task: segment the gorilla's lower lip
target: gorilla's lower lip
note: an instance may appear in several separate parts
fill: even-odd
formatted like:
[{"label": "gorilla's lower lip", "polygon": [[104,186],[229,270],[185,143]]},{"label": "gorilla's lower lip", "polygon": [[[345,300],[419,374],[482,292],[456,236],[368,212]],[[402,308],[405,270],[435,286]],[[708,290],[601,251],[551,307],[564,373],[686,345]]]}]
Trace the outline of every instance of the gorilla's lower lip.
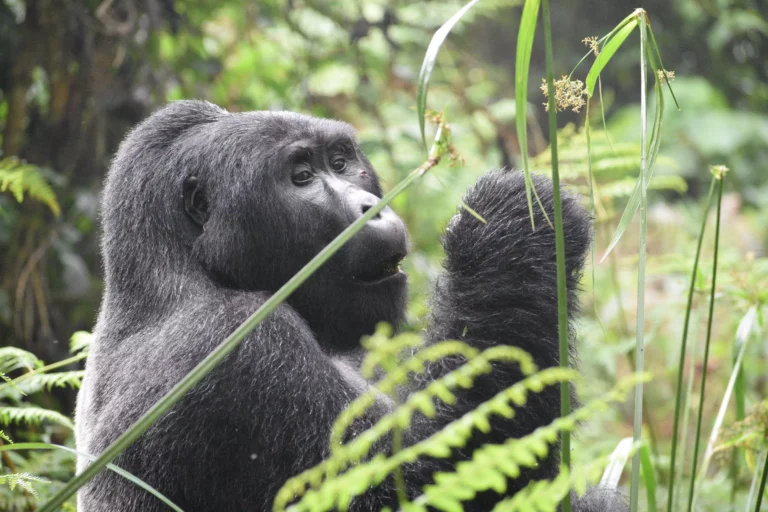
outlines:
[{"label": "gorilla's lower lip", "polygon": [[365,284],[378,284],[400,276],[405,276],[400,267],[400,263],[406,254],[398,253],[382,260],[377,264],[362,272],[352,276],[353,280]]},{"label": "gorilla's lower lip", "polygon": [[370,280],[366,280],[358,278],[353,276],[352,281],[361,285],[368,286],[377,285],[391,282],[403,280],[407,277],[406,273],[399,269],[398,267],[397,271],[387,276],[376,279]]}]

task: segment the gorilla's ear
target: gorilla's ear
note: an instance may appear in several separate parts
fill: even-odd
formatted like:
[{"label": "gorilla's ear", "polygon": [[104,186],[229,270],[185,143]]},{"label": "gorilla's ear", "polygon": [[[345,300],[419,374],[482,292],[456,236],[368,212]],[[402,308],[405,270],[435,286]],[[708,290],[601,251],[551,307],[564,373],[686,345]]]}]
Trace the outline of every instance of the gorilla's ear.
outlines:
[{"label": "gorilla's ear", "polygon": [[208,219],[208,201],[204,191],[196,176],[189,176],[184,180],[183,187],[183,197],[185,213],[197,224],[202,227]]}]

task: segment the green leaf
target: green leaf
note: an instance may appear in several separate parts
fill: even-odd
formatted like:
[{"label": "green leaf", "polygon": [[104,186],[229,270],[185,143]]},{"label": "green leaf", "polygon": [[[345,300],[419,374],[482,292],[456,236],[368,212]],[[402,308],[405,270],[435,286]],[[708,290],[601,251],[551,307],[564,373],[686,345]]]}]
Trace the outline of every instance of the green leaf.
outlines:
[{"label": "green leaf", "polygon": [[650,454],[650,450],[647,444],[643,444],[639,449],[641,466],[647,497],[647,512],[656,512],[656,482],[654,469]]},{"label": "green leaf", "polygon": [[[518,36],[517,45],[515,80],[516,129],[519,142],[526,189],[526,196],[532,225],[535,229],[531,193],[533,186],[530,174],[527,139],[527,87],[529,80],[529,72],[532,49],[538,17],[540,0],[526,0],[523,9]],[[542,207],[542,211],[546,213]]]},{"label": "green leaf", "polygon": [[0,424],[8,425],[26,423],[37,425],[47,421],[48,422],[60,424],[74,431],[74,424],[70,418],[62,414],[52,410],[31,406],[33,407],[0,407]]},{"label": "green leaf", "polygon": [[639,22],[637,18],[634,18],[622,28],[606,43],[590,69],[586,81],[586,89],[590,97],[593,95],[597,80],[600,74],[613,56],[627,38],[632,31],[637,27]]},{"label": "green leaf", "polygon": [[452,29],[456,24],[479,0],[472,0],[457,12],[435,32],[426,52],[419,74],[417,85],[417,110],[422,141],[426,150],[425,121],[428,87],[431,74],[441,46]]},{"label": "green leaf", "polygon": [[77,331],[71,335],[70,340],[70,353],[74,354],[81,351],[88,351],[94,339],[94,335],[92,333],[85,331]]}]

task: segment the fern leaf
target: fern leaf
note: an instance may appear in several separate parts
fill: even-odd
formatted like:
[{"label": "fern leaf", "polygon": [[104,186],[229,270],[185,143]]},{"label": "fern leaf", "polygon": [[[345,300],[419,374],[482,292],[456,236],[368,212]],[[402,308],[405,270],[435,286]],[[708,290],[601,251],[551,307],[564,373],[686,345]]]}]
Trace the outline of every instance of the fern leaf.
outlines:
[{"label": "fern leaf", "polygon": [[39,167],[29,164],[23,163],[14,157],[10,157],[0,160],[0,192],[9,192],[13,195],[17,202],[21,203],[26,195],[33,199],[44,203],[56,216],[60,216],[60,207],[54,191],[42,175]]},{"label": "fern leaf", "polygon": [[32,353],[16,347],[7,347],[0,348],[0,373],[7,374],[18,369],[26,369],[30,371],[36,368],[43,366],[43,363]]},{"label": "fern leaf", "polygon": [[33,496],[39,495],[32,485],[32,482],[45,483],[50,483],[50,480],[27,473],[12,473],[10,474],[6,474],[0,475],[0,484],[7,484],[12,491],[17,487],[20,487]]},{"label": "fern leaf", "polygon": [[85,331],[77,331],[71,335],[70,340],[70,353],[75,354],[81,351],[87,352],[90,348],[91,344],[93,343],[94,337],[93,333]]},{"label": "fern leaf", "polygon": [[44,390],[49,391],[54,388],[66,388],[79,389],[84,375],[84,371],[80,370],[70,371],[46,374],[38,374],[31,377],[22,382],[18,383],[18,387],[26,394],[32,394]]},{"label": "fern leaf", "polygon": [[55,411],[33,406],[29,407],[4,407],[0,406],[0,424],[7,425],[26,423],[38,425],[44,422],[55,423],[66,427],[70,429],[75,429],[71,419]]}]

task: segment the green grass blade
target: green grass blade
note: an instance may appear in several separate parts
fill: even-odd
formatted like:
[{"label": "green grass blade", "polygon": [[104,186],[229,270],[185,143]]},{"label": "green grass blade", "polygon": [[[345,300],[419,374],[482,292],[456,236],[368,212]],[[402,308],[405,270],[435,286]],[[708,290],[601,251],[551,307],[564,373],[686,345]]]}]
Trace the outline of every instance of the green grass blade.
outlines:
[{"label": "green grass blade", "polygon": [[[592,165],[590,111],[590,99],[587,99],[586,105],[585,124],[585,133],[587,149],[587,159],[588,181],[590,216],[592,220],[593,232],[595,229],[595,195],[594,191],[595,183],[593,178]],[[592,237],[590,244],[590,263],[592,298],[594,314],[600,326],[603,335],[606,336],[606,331],[600,315],[596,293],[596,280],[595,271],[596,267],[595,260],[595,237]]]},{"label": "green grass blade", "polygon": [[711,286],[707,330],[705,342],[705,350],[702,365],[702,373],[697,414],[697,421],[696,432],[694,442],[694,452],[692,460],[691,478],[689,492],[687,511],[692,512],[694,494],[696,469],[697,469],[697,461],[700,443],[707,375],[713,321],[719,248],[720,227],[722,198],[724,179],[724,174],[721,174],[718,180],[718,191],[717,208],[713,254],[712,281]]},{"label": "green grass blade", "polygon": [[427,149],[425,130],[425,119],[429,82],[440,48],[450,32],[456,24],[479,0],[471,0],[439,28],[434,34],[426,52],[419,74],[417,84],[417,109],[420,131],[422,140],[425,150]]},{"label": "green grass blade", "polygon": [[739,324],[736,334],[735,346],[739,347],[738,355],[721,402],[720,408],[716,417],[698,476],[694,496],[694,505],[714,452],[716,442],[735,386],[737,378],[741,371],[744,355],[752,332],[756,324],[757,318],[757,306],[752,306],[742,318]]},{"label": "green grass blade", "polygon": [[[738,357],[741,352],[737,342],[733,348],[733,358],[734,368],[738,367],[737,375],[734,388],[735,408],[735,421],[743,421],[745,417],[746,407],[746,384],[742,365],[737,364]],[[744,449],[740,447],[736,447],[731,456],[729,471],[729,478],[731,481],[731,494],[730,498],[733,509],[735,506],[736,495],[738,490],[738,482],[740,470],[739,461],[743,459]]]},{"label": "green grass blade", "polygon": [[674,102],[678,110],[681,110],[671,85],[668,74],[664,68],[663,63],[660,52],[657,45],[653,31],[649,24],[648,30],[650,37],[650,43],[658,59],[659,65],[664,71],[665,81],[667,85]]},{"label": "green grass blade", "polygon": [[[763,448],[758,455],[750,490],[747,497],[747,501],[745,509],[746,512],[760,512],[762,497],[765,491],[766,480],[766,476],[768,473],[768,448]],[[753,501],[756,501],[756,507],[753,509],[752,505]],[[762,478],[761,475],[761,466],[762,468]]]},{"label": "green grass blade", "polygon": [[655,114],[651,138],[651,143],[648,150],[648,154],[647,158],[649,162],[648,166],[651,170],[654,166],[660,150],[664,108],[665,102],[662,85],[659,76],[660,69],[657,64],[648,42],[646,41],[646,50],[649,62],[653,71],[654,77],[654,90],[656,102]]},{"label": "green grass blade", "polygon": [[[654,71],[655,79],[654,88],[656,101],[656,105],[650,140],[650,143],[645,150],[647,178],[645,182],[647,186],[653,176],[654,166],[660,150],[664,107],[664,99],[663,92],[658,75],[658,68],[655,60],[646,42],[646,48],[651,66]],[[600,262],[606,258],[619,242],[640,206],[641,198],[645,191],[640,187],[643,180],[639,179],[628,201],[613,237]]]},{"label": "green grass blade", "polygon": [[586,81],[586,89],[589,95],[592,96],[597,82],[597,78],[613,56],[627,38],[638,25],[638,21],[637,17],[633,17],[618,31],[606,43],[590,69]]},{"label": "green grass blade", "polygon": [[599,39],[598,41],[601,45],[606,41],[611,38],[620,30],[626,26],[626,25],[634,20],[637,20],[638,15],[638,11],[636,10],[628,15],[607,34]]},{"label": "green grass blade", "polygon": [[529,69],[540,4],[540,0],[526,0],[523,8],[517,43],[515,77],[515,101],[516,129],[518,138],[525,181],[526,195],[532,225],[535,229],[532,205],[532,190],[533,186],[530,174],[530,167],[528,155],[527,132],[527,88],[529,80]]},{"label": "green grass blade", "polygon": [[756,504],[754,512],[760,512],[763,497],[765,493],[766,483],[767,478],[768,474],[768,453],[766,453],[764,462],[762,472],[761,482],[757,491]]},{"label": "green grass blade", "polygon": [[[559,173],[557,129],[557,121],[555,104],[554,73],[553,55],[549,0],[542,0],[542,14],[544,31],[546,78],[551,106],[548,113],[550,141],[554,209],[555,225],[554,224],[557,278],[557,297],[559,352],[559,358],[560,368],[570,369],[570,361],[565,253],[565,248],[561,194]],[[570,415],[571,407],[571,381],[563,381],[560,387],[561,417],[565,418]],[[570,431],[564,430],[561,434],[561,464],[570,471],[571,456],[570,451]],[[562,512],[571,512],[570,493],[566,493],[561,505]]]},{"label": "green grass blade", "polygon": [[714,191],[716,179],[713,175],[705,205],[698,237],[697,246],[690,282],[684,320],[677,376],[673,425],[670,468],[670,476],[667,511],[672,512],[673,508],[674,483],[677,469],[675,464],[678,445],[678,435],[682,396],[681,397],[684,371],[684,366],[690,321],[699,263],[706,225]]},{"label": "green grass blade", "polygon": [[[95,461],[96,457],[64,446],[54,444],[35,442],[30,443],[17,443],[5,445],[0,445],[0,451],[33,450],[44,449],[42,450],[56,449],[66,451],[73,454],[91,461]],[[125,478],[148,492],[163,502],[176,512],[183,512],[183,510],[157,490],[142,480],[130,473],[111,463],[106,465],[108,469]]]},{"label": "green grass blade", "polygon": [[598,485],[599,488],[608,488],[613,489],[617,488],[623,469],[632,453],[634,445],[631,437],[623,439],[619,442],[609,458],[609,463],[604,472]]},{"label": "green grass blade", "polygon": [[644,443],[639,450],[639,455],[641,464],[647,499],[647,512],[656,512],[656,483],[655,472],[648,445]]}]

